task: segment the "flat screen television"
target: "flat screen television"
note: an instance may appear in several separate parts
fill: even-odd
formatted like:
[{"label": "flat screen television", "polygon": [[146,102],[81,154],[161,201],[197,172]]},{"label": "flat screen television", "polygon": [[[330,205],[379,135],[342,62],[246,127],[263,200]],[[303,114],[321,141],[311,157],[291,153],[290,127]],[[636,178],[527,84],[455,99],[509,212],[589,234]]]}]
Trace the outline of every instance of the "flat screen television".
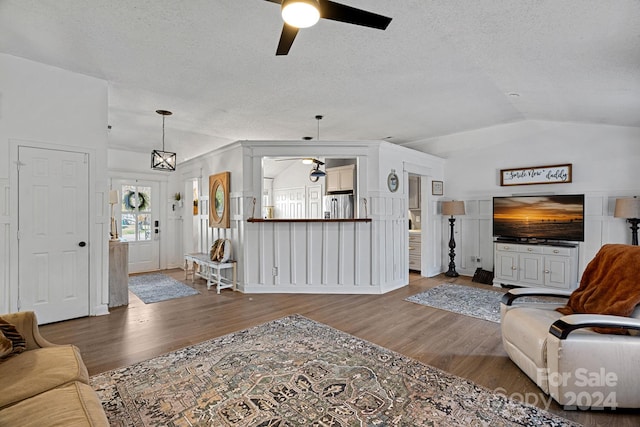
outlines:
[{"label": "flat screen television", "polygon": [[584,195],[551,195],[547,196],[521,196],[493,197],[493,236],[500,240],[523,241],[584,241]]}]

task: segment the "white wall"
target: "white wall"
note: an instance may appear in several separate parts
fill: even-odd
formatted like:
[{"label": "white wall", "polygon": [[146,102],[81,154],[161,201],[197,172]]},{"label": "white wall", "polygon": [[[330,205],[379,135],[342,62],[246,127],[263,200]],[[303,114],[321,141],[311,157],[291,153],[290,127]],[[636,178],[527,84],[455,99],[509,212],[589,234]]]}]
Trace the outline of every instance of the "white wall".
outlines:
[{"label": "white wall", "polygon": [[107,83],[101,80],[0,53],[0,195],[0,294],[0,312],[16,311],[17,307],[17,214],[17,183],[13,181],[17,159],[13,151],[19,145],[32,142],[39,146],[62,147],[88,153],[90,160],[90,191],[89,200],[90,228],[89,232],[90,262],[90,309],[92,314],[106,313],[108,301],[108,245],[109,217],[107,185]]},{"label": "white wall", "polygon": [[[373,219],[368,223],[246,223],[244,264],[239,267],[245,271],[244,290],[250,292],[281,292],[382,293],[408,284],[408,253],[407,188],[409,172],[423,174],[431,179],[444,179],[444,167],[441,159],[381,141],[358,142],[344,141],[323,142],[313,146],[313,153],[306,153],[298,143],[276,142],[243,142],[246,152],[244,169],[246,196],[259,195],[261,182],[261,163],[264,156],[293,156],[318,155],[324,157],[350,157],[358,159],[358,184],[357,217]],[[428,267],[422,271],[441,269],[438,260],[433,256],[439,243],[429,236],[425,241],[427,257],[425,263]],[[387,188],[387,176],[392,168],[403,181],[398,191],[393,193]],[[434,201],[425,197],[425,204],[434,205]]]},{"label": "white wall", "polygon": [[[184,252],[200,251],[208,251],[213,241],[219,238],[229,238],[232,243],[232,258],[242,265],[244,240],[243,215],[252,212],[251,199],[245,196],[243,173],[243,147],[238,143],[233,143],[207,154],[179,164],[175,172],[169,176],[169,195],[179,191],[184,195],[184,207],[180,213],[185,220],[176,223],[176,227],[182,225],[181,234],[176,233],[174,245],[184,248],[173,262],[182,265]],[[208,218],[209,186],[209,176],[226,171],[230,172],[230,229],[210,228]],[[193,180],[197,180],[199,184],[200,194],[199,198],[201,207],[198,216],[194,217],[192,213],[193,199],[191,187]],[[260,194],[258,194],[255,215],[260,218],[261,214],[259,202]],[[202,247],[194,248],[194,239],[204,242]],[[243,282],[243,270],[238,269],[238,281]]]},{"label": "white wall", "polygon": [[[481,256],[483,268],[493,270],[492,222],[492,196],[516,194],[586,194],[586,209],[585,242],[580,244],[580,273],[602,245],[609,242],[630,243],[631,237],[628,226],[623,219],[612,218],[615,197],[640,195],[640,128],[634,128],[572,123],[525,121],[516,123],[452,135],[412,144],[411,147],[446,157],[445,199],[466,200],[467,215],[456,220],[456,261],[459,273],[472,275],[477,265],[469,259],[473,256]],[[500,187],[499,169],[560,164],[573,164],[572,183]],[[442,219],[442,248],[446,247],[449,233],[447,221]],[[449,261],[444,250],[443,265]]]}]

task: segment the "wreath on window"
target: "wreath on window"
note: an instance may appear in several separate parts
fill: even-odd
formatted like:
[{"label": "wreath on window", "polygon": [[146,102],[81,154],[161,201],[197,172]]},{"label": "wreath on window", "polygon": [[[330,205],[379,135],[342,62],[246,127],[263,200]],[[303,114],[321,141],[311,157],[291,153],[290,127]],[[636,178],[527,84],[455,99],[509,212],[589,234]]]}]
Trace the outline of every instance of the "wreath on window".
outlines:
[{"label": "wreath on window", "polygon": [[[135,210],[137,207],[137,210],[142,211],[146,210],[149,206],[149,202],[148,197],[145,193],[141,192],[137,192],[129,190],[124,196],[123,200],[125,208],[128,210]],[[137,196],[137,201],[138,203],[136,207],[136,194]]]}]

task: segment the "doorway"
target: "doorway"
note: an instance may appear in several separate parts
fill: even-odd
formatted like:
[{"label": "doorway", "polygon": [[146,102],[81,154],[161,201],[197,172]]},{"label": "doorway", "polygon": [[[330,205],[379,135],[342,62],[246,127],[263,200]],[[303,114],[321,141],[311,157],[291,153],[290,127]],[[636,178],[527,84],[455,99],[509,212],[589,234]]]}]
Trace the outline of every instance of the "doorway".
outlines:
[{"label": "doorway", "polygon": [[62,150],[18,146],[18,311],[34,310],[40,323],[48,323],[90,315],[89,290],[90,286],[89,273],[89,162],[87,153]]},{"label": "doorway", "polygon": [[408,209],[409,249],[409,270],[419,272],[422,270],[422,213],[422,176],[410,173],[408,176]]},{"label": "doorway", "polygon": [[120,196],[120,201],[114,213],[119,230],[120,240],[129,242],[129,273],[136,273],[160,270],[159,231],[159,211],[160,207],[159,198],[159,183],[154,181],[139,181],[113,180],[113,189],[118,189]]}]

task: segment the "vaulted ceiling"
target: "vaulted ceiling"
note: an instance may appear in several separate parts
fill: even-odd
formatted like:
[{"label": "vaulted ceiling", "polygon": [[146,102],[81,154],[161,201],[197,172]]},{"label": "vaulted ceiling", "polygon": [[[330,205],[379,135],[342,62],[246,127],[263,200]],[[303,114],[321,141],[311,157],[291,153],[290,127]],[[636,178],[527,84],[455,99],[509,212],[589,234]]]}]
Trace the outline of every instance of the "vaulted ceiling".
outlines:
[{"label": "vaulted ceiling", "polygon": [[109,82],[109,143],[112,148],[147,152],[160,145],[162,119],[154,110],[167,109],[175,113],[166,119],[166,149],[179,152],[179,162],[237,140],[301,140],[305,136],[318,137],[315,116],[321,113],[320,140],[385,139],[402,145],[439,136],[525,120],[567,121],[640,127],[640,0],[344,0],[340,2],[394,18],[385,32],[327,20],[300,32],[288,56],[274,56],[282,25],[278,4],[262,0],[0,0],[0,52],[28,59],[103,79]]}]

